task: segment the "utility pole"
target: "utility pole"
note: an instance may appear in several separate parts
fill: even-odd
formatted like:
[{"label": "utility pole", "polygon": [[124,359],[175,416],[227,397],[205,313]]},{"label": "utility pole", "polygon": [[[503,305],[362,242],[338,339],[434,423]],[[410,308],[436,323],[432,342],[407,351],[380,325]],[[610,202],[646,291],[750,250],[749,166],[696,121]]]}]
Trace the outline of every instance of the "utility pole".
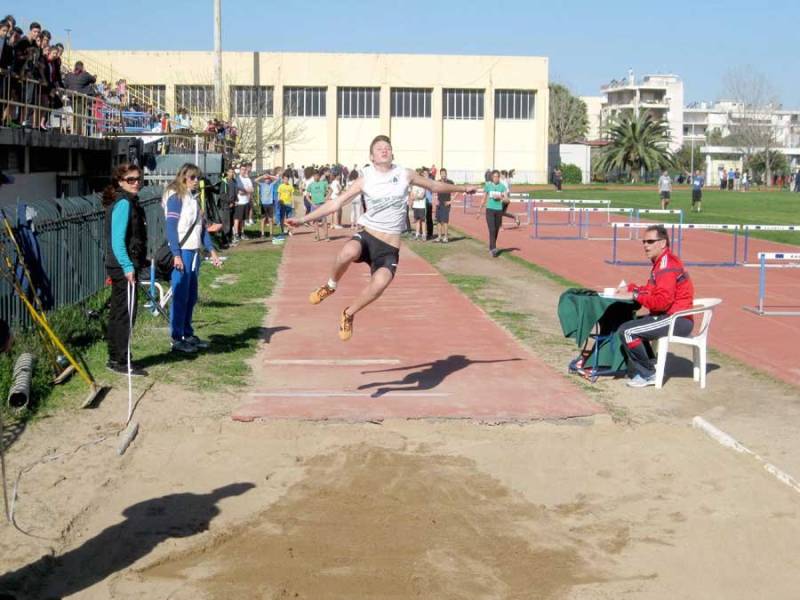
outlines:
[{"label": "utility pole", "polygon": [[221,0],[214,0],[214,79],[215,101],[215,109],[218,118],[222,119],[223,98],[222,65],[222,43]]},{"label": "utility pole", "polygon": [[72,57],[71,50],[72,52],[71,35],[72,29],[70,28],[65,29],[67,36],[67,46],[66,50],[67,54],[67,64],[71,69],[73,65],[72,61]]}]

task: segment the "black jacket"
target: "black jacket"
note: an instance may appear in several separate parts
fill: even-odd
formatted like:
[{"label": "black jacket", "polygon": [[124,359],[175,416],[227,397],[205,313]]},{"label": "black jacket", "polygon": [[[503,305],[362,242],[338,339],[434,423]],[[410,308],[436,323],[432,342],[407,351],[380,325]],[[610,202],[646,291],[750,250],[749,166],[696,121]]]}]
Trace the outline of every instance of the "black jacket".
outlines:
[{"label": "black jacket", "polygon": [[125,243],[127,252],[137,272],[148,265],[147,256],[147,225],[145,212],[139,203],[138,196],[130,195],[120,191],[117,195],[116,200],[105,208],[106,251],[105,260],[106,270],[111,274],[122,274],[122,268],[113,252],[112,243],[112,226],[111,219],[114,208],[120,199],[129,199],[131,207],[125,235]]},{"label": "black jacket", "polygon": [[83,70],[81,73],[77,74],[73,72],[68,73],[64,78],[64,84],[66,89],[88,95],[92,95],[95,93],[94,86],[96,81],[96,77]]}]

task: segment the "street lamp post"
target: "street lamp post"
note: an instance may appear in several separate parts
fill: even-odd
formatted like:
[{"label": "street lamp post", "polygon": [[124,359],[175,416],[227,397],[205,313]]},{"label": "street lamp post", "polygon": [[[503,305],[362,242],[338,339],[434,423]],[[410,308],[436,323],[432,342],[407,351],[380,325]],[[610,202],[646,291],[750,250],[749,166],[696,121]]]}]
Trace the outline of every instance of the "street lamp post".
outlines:
[{"label": "street lamp post", "polygon": [[222,96],[223,92],[222,77],[222,47],[221,34],[222,30],[221,17],[221,0],[214,0],[214,78],[215,100],[215,110],[218,118],[222,119]]},{"label": "street lamp post", "polygon": [[67,63],[71,68],[72,64],[72,58],[71,51],[72,47],[71,40],[71,35],[72,29],[70,28],[65,29],[67,36]]}]

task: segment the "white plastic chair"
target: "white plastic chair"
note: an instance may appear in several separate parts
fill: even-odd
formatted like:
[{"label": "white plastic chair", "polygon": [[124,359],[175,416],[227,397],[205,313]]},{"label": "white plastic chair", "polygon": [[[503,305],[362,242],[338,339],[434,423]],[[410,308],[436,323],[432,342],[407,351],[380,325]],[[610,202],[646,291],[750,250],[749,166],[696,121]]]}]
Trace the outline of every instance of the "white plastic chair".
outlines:
[{"label": "white plastic chair", "polygon": [[[720,304],[723,300],[716,298],[695,299],[693,308],[678,312],[670,316],[668,335],[658,339],[656,374],[656,389],[662,389],[667,356],[670,343],[688,345],[693,347],[693,380],[699,382],[702,390],[706,387],[707,345],[707,338],[714,307]],[[689,337],[674,336],[675,319],[691,315],[702,315],[702,320],[696,334]]]}]

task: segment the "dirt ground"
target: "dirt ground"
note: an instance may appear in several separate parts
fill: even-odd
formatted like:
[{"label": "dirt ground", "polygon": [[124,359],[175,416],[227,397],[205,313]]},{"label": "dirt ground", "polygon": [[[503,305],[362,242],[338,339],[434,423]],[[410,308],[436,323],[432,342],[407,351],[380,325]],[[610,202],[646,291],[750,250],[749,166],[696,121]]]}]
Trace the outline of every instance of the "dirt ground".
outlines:
[{"label": "dirt ground", "polygon": [[[796,598],[800,579],[800,495],[768,474],[754,458],[723,448],[689,426],[692,416],[702,415],[781,468],[800,475],[800,442],[795,438],[799,393],[718,356],[704,392],[687,377],[688,362],[675,357],[665,389],[629,390],[619,381],[603,381],[585,390],[608,408],[609,417],[492,426],[466,421],[387,421],[361,424],[284,421],[237,423],[229,419],[244,391],[202,396],[156,382],[136,409],[142,433],[122,458],[114,450],[126,408],[124,390],[112,393],[97,410],[47,417],[19,434],[7,457],[11,484],[23,468],[15,514],[19,527],[38,537],[25,536],[4,523],[0,530],[0,589],[24,598],[295,598],[578,599],[655,598]],[[450,246],[451,254],[437,265],[444,272],[489,277],[486,299],[506,311],[529,314],[524,341],[546,361],[562,369],[575,350],[563,344],[554,310],[560,287],[509,260],[489,260],[480,246],[464,239]]]}]

